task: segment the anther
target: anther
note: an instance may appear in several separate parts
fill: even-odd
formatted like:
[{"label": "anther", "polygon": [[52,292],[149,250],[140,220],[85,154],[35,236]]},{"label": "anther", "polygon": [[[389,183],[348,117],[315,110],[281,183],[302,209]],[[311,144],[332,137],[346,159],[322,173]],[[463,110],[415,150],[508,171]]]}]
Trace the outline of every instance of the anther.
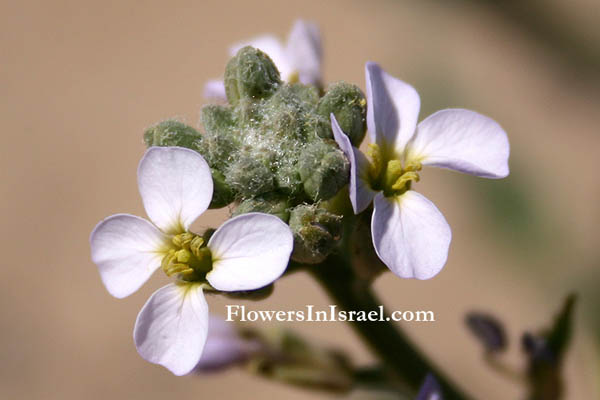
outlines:
[{"label": "anther", "polygon": [[418,174],[415,172],[409,171],[411,172],[406,172],[399,177],[396,181],[391,187],[394,190],[400,190],[404,189],[409,182],[413,181],[418,182],[420,178]]},{"label": "anther", "polygon": [[190,250],[196,257],[200,257],[200,250],[202,247],[204,243],[204,239],[203,238],[199,236],[195,236],[191,241],[189,246]]}]

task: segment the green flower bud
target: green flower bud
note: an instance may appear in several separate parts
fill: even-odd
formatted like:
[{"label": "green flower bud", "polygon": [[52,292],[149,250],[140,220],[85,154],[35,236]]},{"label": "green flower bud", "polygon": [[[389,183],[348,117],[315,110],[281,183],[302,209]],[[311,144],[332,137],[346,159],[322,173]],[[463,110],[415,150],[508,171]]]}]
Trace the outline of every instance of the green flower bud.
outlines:
[{"label": "green flower bud", "polygon": [[279,141],[289,142],[295,140],[302,140],[304,137],[304,116],[297,106],[290,104],[279,104],[275,105],[269,104],[272,106],[266,110],[267,112],[263,117],[262,126],[264,133],[275,138]]},{"label": "green flower bud", "polygon": [[259,50],[249,46],[246,46],[238,51],[238,53],[231,59],[227,65],[225,73],[225,87],[228,100],[231,105],[236,105],[241,98],[245,98],[260,99],[269,97],[281,84],[280,74],[273,62],[266,54]]},{"label": "green flower bud", "polygon": [[239,204],[233,214],[235,216],[251,212],[260,212],[275,215],[287,223],[290,215],[289,207],[290,207],[287,196],[277,195],[272,193],[264,196],[261,196],[244,200]]},{"label": "green flower bud", "polygon": [[291,210],[289,224],[294,236],[294,249],[292,255],[292,259],[297,262],[313,264],[321,262],[333,251],[338,240],[340,239],[342,227],[342,217],[331,213],[326,210],[313,205],[300,205]]},{"label": "green flower bud", "polygon": [[357,86],[343,82],[339,82],[331,85],[326,93],[319,102],[318,109],[318,113],[329,120],[331,112],[335,115],[336,119],[344,133],[349,137],[351,142],[354,146],[358,147],[364,138],[366,131],[366,100],[362,92]]},{"label": "green flower bud", "polygon": [[244,131],[248,126],[254,126],[258,124],[262,121],[263,117],[264,110],[261,108],[261,104],[256,103],[253,99],[245,98],[240,98],[234,109],[234,118],[238,121],[237,127],[240,131]]},{"label": "green flower bud", "polygon": [[348,183],[349,177],[349,162],[343,153],[334,145],[332,141],[318,141],[309,144],[303,151],[299,163],[299,172],[302,180],[305,193],[314,201],[326,200],[334,196],[342,187]]},{"label": "green flower bud", "polygon": [[206,132],[209,132],[214,135],[217,135],[223,132],[227,132],[232,130],[234,125],[232,110],[228,107],[217,105],[207,105],[201,109],[201,122]]},{"label": "green flower bud", "polygon": [[326,118],[318,114],[311,114],[308,118],[305,124],[305,130],[307,133],[307,137],[309,140],[314,139],[329,139],[333,140],[333,133],[332,131],[330,117]]},{"label": "green flower bud", "polygon": [[209,208],[213,209],[216,208],[221,208],[226,206],[235,200],[235,192],[230,188],[225,179],[225,176],[219,171],[211,167],[211,171],[213,182],[213,196]]},{"label": "green flower bud", "polygon": [[230,187],[244,199],[253,197],[273,191],[275,187],[273,172],[268,168],[268,162],[260,157],[256,157],[246,153],[238,153],[237,158],[231,162],[225,171],[225,177]]},{"label": "green flower bud", "polygon": [[239,146],[239,139],[236,135],[234,121],[231,109],[223,106],[214,105],[210,105],[203,108],[201,112],[201,121],[205,131],[204,141],[203,145],[204,149],[202,153],[204,154],[210,166],[222,171],[231,160],[233,155]]},{"label": "green flower bud", "polygon": [[307,136],[306,131],[307,125],[307,121],[315,111],[318,100],[318,93],[316,89],[298,84],[290,85],[284,83],[264,105],[262,125],[266,134],[276,137],[279,140],[299,140],[305,143]]},{"label": "green flower bud", "polygon": [[297,167],[298,161],[297,155],[290,155],[282,158],[277,163],[277,168],[275,172],[275,180],[278,191],[286,194],[290,197],[296,197],[301,194],[303,191],[302,181]]},{"label": "green flower bud", "polygon": [[294,84],[287,85],[288,90],[290,90],[298,100],[302,103],[306,105],[316,106],[319,101],[319,92],[317,88],[313,86],[306,86],[298,83]]},{"label": "green flower bud", "polygon": [[197,130],[176,120],[168,120],[159,123],[156,125],[146,130],[143,135],[145,144],[149,147],[152,146],[176,146],[185,147],[193,150],[200,151],[202,148],[203,137]]}]

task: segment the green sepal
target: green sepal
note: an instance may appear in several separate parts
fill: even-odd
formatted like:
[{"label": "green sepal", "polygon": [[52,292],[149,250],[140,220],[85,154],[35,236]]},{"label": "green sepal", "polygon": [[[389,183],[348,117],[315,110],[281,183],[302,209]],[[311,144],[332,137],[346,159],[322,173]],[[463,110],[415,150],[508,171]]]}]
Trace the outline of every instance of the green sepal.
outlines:
[{"label": "green sepal", "polygon": [[346,157],[335,145],[333,141],[317,141],[308,144],[302,153],[299,162],[299,171],[305,193],[314,201],[327,200],[333,197],[342,187],[348,183],[349,177],[349,163]]},{"label": "green sepal", "polygon": [[273,191],[275,188],[274,175],[269,166],[268,159],[264,159],[258,155],[243,153],[238,153],[236,159],[232,160],[224,172],[225,177],[230,187],[243,198],[249,198]]},{"label": "green sepal", "polygon": [[248,46],[239,50],[237,54],[231,59],[227,65],[225,73],[225,86],[227,98],[230,104],[235,106],[241,98],[260,99],[266,98],[273,94],[281,84],[280,74],[275,65],[268,55],[258,49]]},{"label": "green sepal", "polygon": [[211,167],[211,173],[213,181],[213,196],[209,208],[213,209],[217,208],[221,208],[226,206],[235,200],[235,193],[232,189],[227,183],[223,174],[219,171]]},{"label": "green sepal", "polygon": [[165,120],[149,128],[145,131],[143,136],[144,142],[148,147],[155,146],[161,146],[165,147],[172,146],[176,146],[183,147],[198,151],[202,150],[203,142],[203,136],[195,129],[187,125],[175,120]]},{"label": "green sepal", "polygon": [[330,86],[324,96],[320,99],[317,110],[319,114],[328,120],[333,113],[342,130],[349,138],[352,144],[356,147],[360,145],[366,133],[366,116],[367,108],[365,96],[357,86],[343,82],[337,82]]},{"label": "green sepal", "polygon": [[289,224],[294,236],[294,249],[292,255],[292,260],[302,263],[313,264],[321,262],[334,250],[337,243],[340,240],[342,231],[342,217],[314,205],[299,205],[292,210],[290,214]]},{"label": "green sepal", "polygon": [[287,197],[288,196],[271,193],[264,196],[257,197],[244,200],[238,205],[233,214],[235,216],[252,212],[259,212],[274,215],[278,217],[287,223],[290,216],[290,206]]},{"label": "green sepal", "polygon": [[234,128],[234,120],[232,110],[226,107],[218,105],[210,105],[204,107],[201,112],[201,121],[205,131],[202,153],[205,155],[210,166],[223,172],[226,167],[239,147],[240,143]]}]

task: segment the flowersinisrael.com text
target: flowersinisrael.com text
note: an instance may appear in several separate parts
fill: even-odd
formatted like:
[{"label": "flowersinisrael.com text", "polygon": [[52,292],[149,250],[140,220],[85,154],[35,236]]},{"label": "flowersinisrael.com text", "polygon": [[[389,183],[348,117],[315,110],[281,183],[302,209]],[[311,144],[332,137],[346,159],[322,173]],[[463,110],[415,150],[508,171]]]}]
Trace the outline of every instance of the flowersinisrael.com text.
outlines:
[{"label": "flowersinisrael.com text", "polygon": [[396,321],[413,322],[435,322],[435,315],[433,311],[394,311],[389,315],[385,315],[383,306],[379,306],[377,310],[363,311],[365,310],[350,310],[352,311],[341,310],[335,305],[331,305],[325,310],[315,310],[315,306],[308,304],[304,310],[290,310],[286,311],[280,310],[246,310],[246,307],[242,305],[226,305],[227,311],[226,321],[252,322],[259,321],[269,321],[290,322],[294,321],[305,322],[369,321],[374,322]]}]

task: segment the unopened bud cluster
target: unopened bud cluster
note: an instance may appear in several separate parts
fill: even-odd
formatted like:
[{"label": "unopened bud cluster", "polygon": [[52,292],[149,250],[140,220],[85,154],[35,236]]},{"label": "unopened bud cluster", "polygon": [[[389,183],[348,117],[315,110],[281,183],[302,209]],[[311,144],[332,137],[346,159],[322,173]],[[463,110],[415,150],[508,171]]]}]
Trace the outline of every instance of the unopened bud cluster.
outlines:
[{"label": "unopened bud cluster", "polygon": [[339,236],[340,217],[318,208],[320,202],[331,198],[349,182],[349,162],[333,139],[330,118],[332,113],[354,145],[358,146],[364,137],[366,129],[366,102],[363,94],[356,86],[342,82],[331,85],[322,96],[318,88],[297,83],[284,83],[275,65],[266,54],[252,47],[244,47],[229,61],[225,73],[225,83],[228,105],[208,105],[202,109],[201,118],[204,134],[177,121],[165,121],[147,130],[143,137],[148,146],[180,146],[199,151],[210,165],[214,183],[214,192],[211,207],[218,208],[236,202],[235,215],[255,211],[273,214],[290,224],[296,236],[294,258],[299,261],[313,263],[320,262],[328,255]]}]

